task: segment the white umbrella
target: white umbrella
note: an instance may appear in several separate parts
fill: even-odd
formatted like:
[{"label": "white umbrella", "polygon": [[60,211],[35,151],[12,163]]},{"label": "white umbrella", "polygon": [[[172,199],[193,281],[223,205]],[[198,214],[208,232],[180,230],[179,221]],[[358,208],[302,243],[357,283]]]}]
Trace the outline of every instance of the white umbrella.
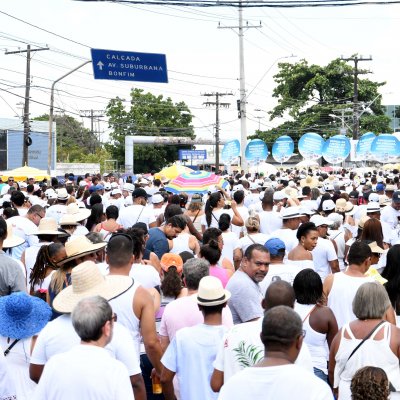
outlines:
[{"label": "white umbrella", "polygon": [[296,168],[300,168],[298,169],[305,168],[315,168],[319,167],[319,166],[318,162],[314,160],[309,160],[305,159],[300,162],[296,164]]},{"label": "white umbrella", "polygon": [[250,173],[254,174],[255,173],[264,173],[264,175],[267,175],[276,174],[278,170],[275,166],[269,163],[262,162],[262,163],[253,166],[249,168]]}]

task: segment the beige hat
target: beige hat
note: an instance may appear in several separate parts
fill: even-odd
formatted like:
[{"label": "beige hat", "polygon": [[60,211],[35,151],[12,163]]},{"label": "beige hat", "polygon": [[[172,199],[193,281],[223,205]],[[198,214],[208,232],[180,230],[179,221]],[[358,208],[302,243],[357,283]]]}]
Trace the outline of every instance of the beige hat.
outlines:
[{"label": "beige hat", "polygon": [[77,258],[93,253],[105,247],[108,244],[105,242],[94,244],[89,239],[84,236],[79,236],[69,241],[65,244],[65,248],[67,257],[56,264],[60,266],[66,263]]},{"label": "beige hat", "polygon": [[339,198],[336,200],[335,207],[336,212],[341,212],[341,213],[345,212],[346,213],[350,211],[354,208],[354,205],[350,202],[347,201],[343,198]]},{"label": "beige hat", "polygon": [[7,223],[7,236],[5,240],[3,242],[3,248],[10,248],[18,246],[24,243],[25,241],[24,239],[18,236],[13,234],[13,228],[11,223]]},{"label": "beige hat", "polygon": [[318,180],[315,178],[311,176],[307,176],[305,179],[301,179],[300,182],[300,186],[303,187],[307,186],[311,188],[314,188],[318,186]]},{"label": "beige hat", "polygon": [[63,235],[63,233],[59,231],[58,230],[57,223],[55,219],[53,218],[42,218],[39,223],[37,232],[31,233],[34,235]]},{"label": "beige hat", "polygon": [[77,223],[78,222],[83,221],[89,217],[91,213],[91,210],[84,208],[80,208],[78,204],[76,203],[72,203],[67,206],[67,214],[69,214],[73,216]]},{"label": "beige hat", "polygon": [[94,262],[87,261],[72,269],[71,280],[72,284],[61,291],[55,298],[53,302],[53,308],[60,313],[71,313],[76,304],[83,298],[98,295],[108,300],[115,298],[128,290],[133,284],[133,280],[129,276],[111,275],[103,276]]},{"label": "beige hat", "polygon": [[384,207],[391,204],[391,199],[385,195],[381,195],[379,198],[379,203],[381,207]]},{"label": "beige hat", "polygon": [[359,229],[363,229],[365,224],[365,223],[371,218],[365,215],[363,216],[362,216],[358,222],[358,227]]},{"label": "beige hat", "polygon": [[369,243],[369,246],[372,252],[373,253],[377,253],[381,254],[385,253],[385,250],[379,246],[378,246],[376,241]]},{"label": "beige hat", "polygon": [[290,187],[286,187],[283,191],[286,195],[293,199],[297,199],[298,197],[298,191],[295,189]]},{"label": "beige hat", "polygon": [[78,225],[78,222],[77,222],[75,217],[71,214],[63,214],[60,219],[59,221],[59,225],[61,226],[66,225]]},{"label": "beige hat", "polygon": [[214,306],[226,303],[229,299],[231,297],[231,293],[223,288],[221,281],[217,278],[212,276],[204,276],[200,281],[197,296],[197,304],[204,306]]},{"label": "beige hat", "polygon": [[394,185],[388,184],[390,185],[386,185],[385,189],[386,193],[388,191],[396,191],[397,189],[398,188]]},{"label": "beige hat", "polygon": [[69,194],[68,194],[66,189],[64,188],[59,188],[61,189],[56,189],[57,197],[57,199],[62,200],[67,200],[69,198]]}]

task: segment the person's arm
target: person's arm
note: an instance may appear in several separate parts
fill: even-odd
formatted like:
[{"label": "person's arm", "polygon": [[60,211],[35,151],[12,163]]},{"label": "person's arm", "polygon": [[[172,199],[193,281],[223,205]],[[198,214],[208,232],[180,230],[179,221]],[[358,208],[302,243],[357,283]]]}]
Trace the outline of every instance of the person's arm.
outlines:
[{"label": "person's arm", "polygon": [[329,296],[329,294],[333,284],[333,281],[334,277],[332,273],[325,278],[323,285],[323,292],[324,296],[323,303],[325,305],[327,304],[327,300]]},{"label": "person's arm", "polygon": [[241,248],[237,248],[234,250],[233,257],[234,265],[236,271],[239,267],[240,267],[243,256],[242,250]]},{"label": "person's arm", "polygon": [[130,376],[130,380],[134,395],[134,399],[137,400],[146,400],[147,398],[145,386],[142,374],[140,374],[142,373]]},{"label": "person's arm", "polygon": [[161,336],[160,334],[160,341],[163,354],[164,353],[168,347],[170,343],[169,337],[167,336]]},{"label": "person's arm", "polygon": [[337,322],[335,316],[330,308],[326,308],[328,316],[328,324],[327,341],[328,347],[331,348],[333,340],[336,335],[338,331],[338,327]]},{"label": "person's arm", "polygon": [[162,213],[160,214],[159,214],[156,220],[156,225],[154,226],[160,227],[164,221],[164,214]]},{"label": "person's arm", "polygon": [[44,365],[32,364],[32,362],[29,366],[29,375],[30,379],[36,383],[38,383],[40,379],[44,369]]},{"label": "person's arm", "polygon": [[142,287],[138,287],[133,300],[133,311],[140,321],[140,328],[147,356],[148,356],[158,375],[160,375],[162,370],[161,357],[162,352],[160,343],[157,335],[155,323],[155,315],[153,299],[147,290]]},{"label": "person's arm", "polygon": [[213,391],[214,392],[219,392],[224,383],[224,372],[214,368],[211,378],[210,384]]},{"label": "person's arm", "polygon": [[327,262],[329,263],[331,270],[331,272],[334,273],[340,272],[340,269],[338,259],[335,260],[329,261]]},{"label": "person's arm", "polygon": [[328,372],[329,382],[330,386],[332,387],[337,398],[338,391],[337,388],[334,388],[334,373],[336,364],[336,360],[335,357],[339,347],[341,334],[341,331],[338,331],[338,332],[333,340],[331,344],[329,356]]},{"label": "person's arm", "polygon": [[[165,400],[176,400],[173,384],[173,379],[175,375],[175,373],[164,366],[161,375],[161,382],[163,390],[163,393]],[[187,382],[187,384],[191,384],[189,383]]]},{"label": "person's arm", "polygon": [[189,238],[189,246],[190,248],[196,256],[199,254],[200,250],[200,246],[198,241],[195,236],[191,235]]},{"label": "person's arm", "polygon": [[237,209],[237,205],[235,201],[232,201],[231,204],[232,210],[234,214],[232,218],[232,224],[238,226],[243,226],[244,224],[243,220],[238,210]]},{"label": "person's arm", "polygon": [[161,267],[160,260],[156,254],[154,252],[150,252],[149,260],[142,260],[146,265],[150,265],[155,268],[158,273],[162,272],[161,271]]},{"label": "person's arm", "polygon": [[[202,234],[198,232],[189,216],[186,215],[185,218],[190,234],[191,234],[196,237],[197,240],[202,241]],[[203,231],[204,233],[204,230]]]},{"label": "person's arm", "polygon": [[393,308],[391,304],[388,309],[387,309],[385,314],[384,315],[383,319],[396,326],[396,317],[394,309]]}]

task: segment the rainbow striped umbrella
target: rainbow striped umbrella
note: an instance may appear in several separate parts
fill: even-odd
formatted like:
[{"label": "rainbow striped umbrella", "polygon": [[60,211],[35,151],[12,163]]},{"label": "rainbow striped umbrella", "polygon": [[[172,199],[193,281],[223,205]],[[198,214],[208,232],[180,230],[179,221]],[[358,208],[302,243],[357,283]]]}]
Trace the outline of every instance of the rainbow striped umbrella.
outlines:
[{"label": "rainbow striped umbrella", "polygon": [[195,171],[191,172],[186,172],[180,175],[176,178],[169,182],[165,187],[166,190],[175,194],[177,194],[181,192],[185,192],[189,194],[199,193],[204,194],[208,192],[211,186],[220,186],[226,188],[229,184],[224,178],[218,175],[205,171]]}]

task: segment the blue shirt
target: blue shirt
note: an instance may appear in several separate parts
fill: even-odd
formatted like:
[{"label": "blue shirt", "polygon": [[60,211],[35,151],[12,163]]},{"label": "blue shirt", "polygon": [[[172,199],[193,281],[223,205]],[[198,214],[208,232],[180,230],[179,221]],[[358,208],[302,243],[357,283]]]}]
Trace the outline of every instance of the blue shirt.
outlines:
[{"label": "blue shirt", "polygon": [[164,254],[169,252],[169,247],[168,240],[166,236],[162,230],[158,228],[152,228],[148,230],[149,238],[146,243],[146,247],[150,252],[154,252],[159,258],[160,259]]}]

